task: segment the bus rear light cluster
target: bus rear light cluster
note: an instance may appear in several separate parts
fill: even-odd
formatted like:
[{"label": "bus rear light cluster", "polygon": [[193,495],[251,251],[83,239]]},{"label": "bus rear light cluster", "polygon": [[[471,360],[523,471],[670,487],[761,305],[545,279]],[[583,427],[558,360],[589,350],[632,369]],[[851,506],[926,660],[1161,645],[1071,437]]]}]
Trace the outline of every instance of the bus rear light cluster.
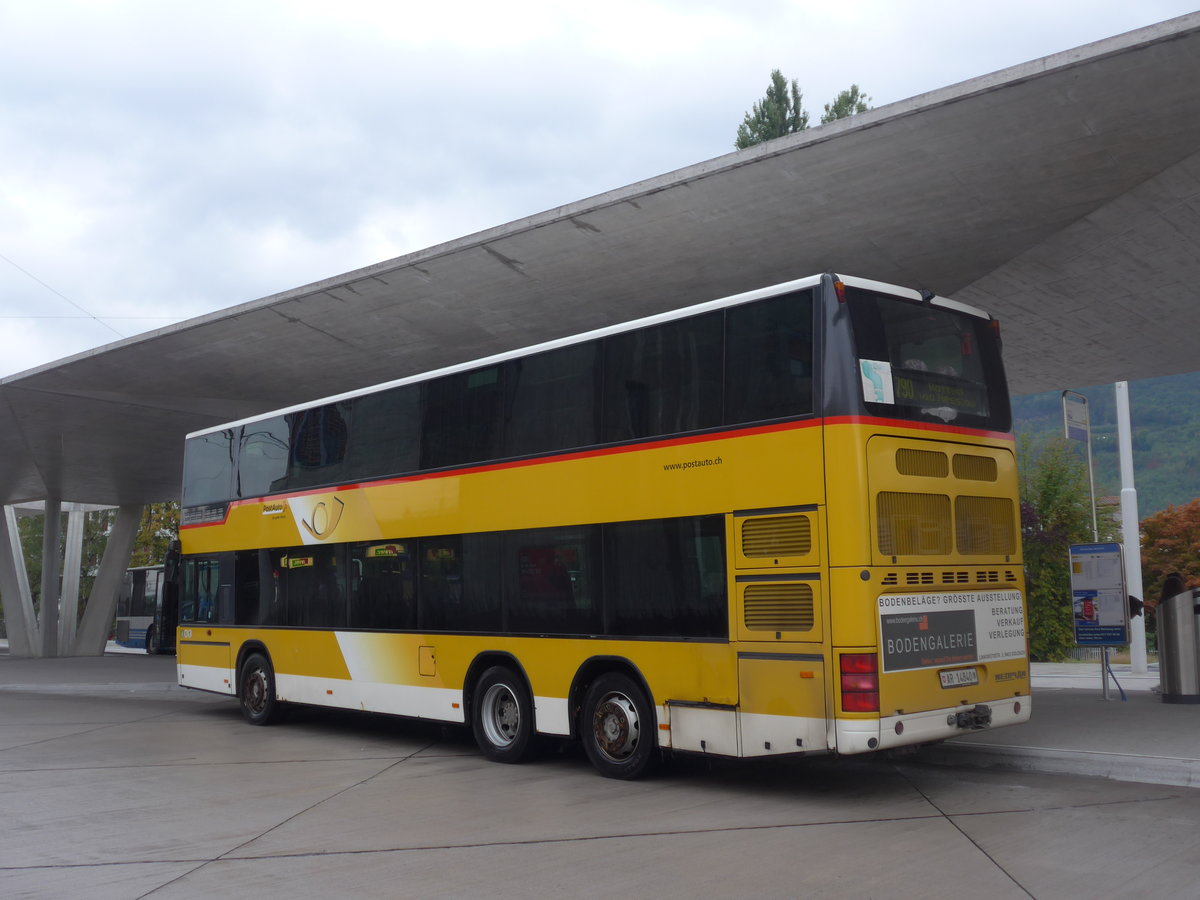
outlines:
[{"label": "bus rear light cluster", "polygon": [[877,653],[863,653],[861,654],[843,654],[840,658],[840,674],[842,701],[842,709],[848,712],[878,712],[880,708],[879,701],[879,686]]}]

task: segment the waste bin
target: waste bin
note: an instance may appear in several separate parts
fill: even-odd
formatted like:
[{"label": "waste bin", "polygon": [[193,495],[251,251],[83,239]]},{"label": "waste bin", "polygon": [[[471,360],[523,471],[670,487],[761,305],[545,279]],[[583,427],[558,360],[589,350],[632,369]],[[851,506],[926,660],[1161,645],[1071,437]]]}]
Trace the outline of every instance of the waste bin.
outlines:
[{"label": "waste bin", "polygon": [[1166,703],[1200,703],[1200,589],[1189,589],[1162,601],[1157,608],[1158,644],[1162,700]]}]

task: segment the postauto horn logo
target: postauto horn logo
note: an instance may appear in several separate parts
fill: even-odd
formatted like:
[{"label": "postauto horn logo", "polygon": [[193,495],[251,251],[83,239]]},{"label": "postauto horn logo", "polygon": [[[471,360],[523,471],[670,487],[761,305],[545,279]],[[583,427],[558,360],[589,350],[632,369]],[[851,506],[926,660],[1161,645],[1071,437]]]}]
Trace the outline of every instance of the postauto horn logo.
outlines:
[{"label": "postauto horn logo", "polygon": [[300,498],[292,498],[289,504],[305,544],[328,540],[336,529],[345,511],[345,503],[335,495],[326,494]]}]

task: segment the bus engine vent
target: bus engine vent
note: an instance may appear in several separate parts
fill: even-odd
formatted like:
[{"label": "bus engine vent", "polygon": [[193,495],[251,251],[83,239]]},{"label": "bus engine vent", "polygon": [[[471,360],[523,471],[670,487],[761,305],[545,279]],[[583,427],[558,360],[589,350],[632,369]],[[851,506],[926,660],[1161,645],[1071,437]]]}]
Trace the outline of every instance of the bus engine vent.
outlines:
[{"label": "bus engine vent", "polygon": [[[896,466],[899,474],[912,476],[931,477],[947,477],[949,470],[949,465],[946,454],[942,452],[922,450],[907,448],[901,448],[896,450]],[[958,457],[956,455],[956,475]]]},{"label": "bus engine vent", "polygon": [[953,463],[954,474],[957,479],[994,482],[998,479],[996,459],[989,457],[964,454],[954,454]]},{"label": "bus engine vent", "polygon": [[953,537],[952,530],[950,497],[945,495],[891,492],[880,492],[877,497],[878,531],[879,552],[886,556],[917,555],[945,555],[951,552]]},{"label": "bus engine vent", "polygon": [[1006,555],[1015,553],[1016,534],[1012,500],[1008,498],[960,496],[955,502],[957,540],[959,552],[965,554],[981,554]]},{"label": "bus engine vent", "polygon": [[792,515],[747,519],[742,526],[742,554],[749,558],[775,558],[789,556],[803,556],[810,553],[812,544],[811,525],[809,517]]},{"label": "bus engine vent", "polygon": [[746,586],[744,596],[744,621],[746,629],[760,631],[807,631],[812,629],[814,624],[814,597],[812,585],[801,582],[781,583],[754,583]]}]

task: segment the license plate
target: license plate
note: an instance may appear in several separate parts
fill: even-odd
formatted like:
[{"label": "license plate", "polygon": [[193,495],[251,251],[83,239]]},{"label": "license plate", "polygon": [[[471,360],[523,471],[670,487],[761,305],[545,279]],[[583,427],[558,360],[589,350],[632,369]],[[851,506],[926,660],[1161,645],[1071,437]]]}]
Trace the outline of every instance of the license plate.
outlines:
[{"label": "license plate", "polygon": [[950,688],[968,685],[978,685],[978,674],[976,668],[970,668],[945,670],[939,671],[939,676],[942,688]]}]

